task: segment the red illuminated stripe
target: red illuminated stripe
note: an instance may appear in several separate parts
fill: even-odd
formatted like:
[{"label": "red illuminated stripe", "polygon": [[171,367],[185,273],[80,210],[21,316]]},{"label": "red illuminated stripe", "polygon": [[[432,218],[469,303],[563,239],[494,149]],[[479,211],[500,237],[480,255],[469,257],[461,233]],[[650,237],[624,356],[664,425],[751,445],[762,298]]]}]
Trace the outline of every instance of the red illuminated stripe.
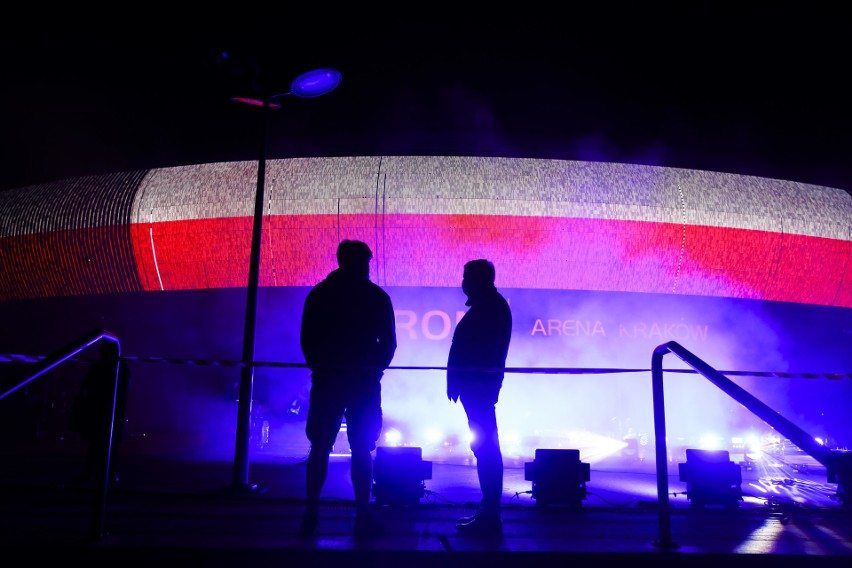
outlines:
[{"label": "red illuminated stripe", "polygon": [[[757,299],[852,307],[852,293],[841,284],[851,245],[849,241],[722,227],[686,226],[638,221],[480,215],[290,215],[265,218],[260,276],[260,286],[311,286],[335,267],[334,249],[341,238],[358,238],[370,244],[375,254],[373,279],[385,286],[459,286],[460,267],[471,258],[490,258],[501,267],[499,286],[507,288],[568,289],[682,294]],[[166,222],[134,225],[132,231],[138,270],[143,286],[150,291],[247,286],[252,219],[247,217]]]},{"label": "red illuminated stripe", "polygon": [[127,227],[116,227],[109,226],[69,230],[40,234],[30,234],[0,238],[0,301],[25,298],[54,297],[141,291],[136,274],[139,258],[134,264],[129,247],[121,246],[126,240]]}]

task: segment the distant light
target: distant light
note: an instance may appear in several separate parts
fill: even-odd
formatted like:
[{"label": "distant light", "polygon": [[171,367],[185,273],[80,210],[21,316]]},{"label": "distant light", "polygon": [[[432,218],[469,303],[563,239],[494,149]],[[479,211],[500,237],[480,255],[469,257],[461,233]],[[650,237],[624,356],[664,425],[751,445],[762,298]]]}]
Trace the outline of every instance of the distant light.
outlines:
[{"label": "distant light", "polygon": [[708,434],[701,437],[698,444],[700,449],[709,450],[714,450],[721,449],[721,437],[712,434]]},{"label": "distant light", "polygon": [[509,432],[504,435],[505,443],[512,445],[519,445],[521,440],[521,436],[516,432]]},{"label": "distant light", "polygon": [[750,452],[754,452],[761,449],[762,444],[758,436],[752,434],[752,435],[747,436],[746,441],[747,446]]},{"label": "distant light", "polygon": [[390,445],[397,445],[401,444],[402,436],[401,432],[395,429],[389,429],[385,434],[385,441]]},{"label": "distant light", "polygon": [[324,95],[335,89],[340,83],[342,79],[341,73],[332,69],[316,69],[305,73],[297,77],[291,84],[291,93],[297,97],[306,98],[311,98]]},{"label": "distant light", "polygon": [[431,443],[437,443],[444,437],[441,431],[434,429],[429,429],[425,434],[427,441]]}]

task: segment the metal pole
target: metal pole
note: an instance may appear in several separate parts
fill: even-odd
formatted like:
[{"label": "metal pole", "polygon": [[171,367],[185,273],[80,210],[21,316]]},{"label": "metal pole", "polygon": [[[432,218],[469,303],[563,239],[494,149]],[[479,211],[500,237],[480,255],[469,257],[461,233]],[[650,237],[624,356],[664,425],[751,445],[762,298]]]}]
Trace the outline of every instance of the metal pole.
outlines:
[{"label": "metal pole", "polygon": [[[105,522],[109,487],[112,480],[111,469],[113,442],[115,434],[116,405],[121,373],[121,350],[120,343],[116,338],[115,342],[116,348],[114,357],[111,351],[108,358],[101,354],[99,360],[95,365],[101,365],[112,362],[115,366],[115,373],[112,379],[112,391],[109,427],[103,438],[90,441],[90,444],[96,444],[107,449],[98,455],[104,456],[104,460],[99,460],[97,474],[98,483],[94,496],[94,512],[92,520],[91,536],[96,542],[106,536],[105,527]],[[112,341],[111,337],[104,335],[99,341]],[[99,384],[97,388],[103,388]],[[97,409],[99,413],[103,409]]]},{"label": "metal pole", "polygon": [[249,483],[249,447],[253,390],[255,339],[259,274],[261,250],[265,178],[268,111],[270,106],[269,98],[264,98],[261,143],[258,163],[257,182],[251,246],[242,359],[238,406],[238,412],[233,479],[234,489],[256,489],[256,485]]},{"label": "metal pole", "polygon": [[668,462],[666,434],[664,392],[662,362],[665,351],[659,347],[652,353],[652,392],[655,438],[655,450],[659,521],[659,537],[655,544],[661,548],[667,550],[678,547],[671,539],[670,516],[670,506],[668,492]]}]

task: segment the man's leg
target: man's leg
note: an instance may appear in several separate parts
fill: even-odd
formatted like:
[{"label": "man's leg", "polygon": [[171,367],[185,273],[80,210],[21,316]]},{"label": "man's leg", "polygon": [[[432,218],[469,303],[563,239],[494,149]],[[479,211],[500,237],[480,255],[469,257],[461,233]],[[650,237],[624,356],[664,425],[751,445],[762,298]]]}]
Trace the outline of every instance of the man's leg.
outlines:
[{"label": "man's leg", "polygon": [[356,510],[356,514],[366,514],[371,494],[372,474],[372,456],[370,452],[362,449],[357,451],[353,450],[351,456],[351,477],[353,486]]},{"label": "man's leg", "polygon": [[375,449],[382,427],[381,395],[380,384],[378,382],[365,387],[363,392],[357,394],[345,411],[345,415],[347,426],[347,435],[351,452],[350,470],[355,500],[356,510],[358,514],[366,513],[371,494],[373,469],[371,452]]},{"label": "man's leg", "polygon": [[356,513],[354,531],[355,537],[359,539],[379,537],[385,533],[383,522],[369,510],[369,502],[371,494],[372,476],[372,458],[371,451],[365,448],[352,448],[351,463],[351,475],[355,499],[355,507]]},{"label": "man's leg", "polygon": [[315,534],[319,518],[319,505],[322,489],[326,480],[330,453],[312,444],[306,466],[306,505],[299,531],[300,536],[308,537]]},{"label": "man's leg", "polygon": [[339,431],[342,417],[342,410],[335,406],[335,402],[319,396],[319,392],[312,389],[310,406],[306,426],[306,435],[311,444],[306,466],[306,507],[299,531],[302,536],[310,536],[314,534],[318,523],[320,496],[327,478],[329,463],[329,458],[336,436]]},{"label": "man's leg", "polygon": [[465,517],[459,520],[456,528],[462,532],[486,536],[496,536],[502,534],[501,505],[503,482],[503,465],[497,428],[495,407],[490,398],[468,396],[462,399],[473,438],[471,448],[477,460],[477,472],[482,496],[480,510],[472,517]]},{"label": "man's leg", "polygon": [[329,462],[329,452],[312,444],[308,457],[306,467],[306,491],[307,503],[309,507],[318,507],[322,489],[327,478]]},{"label": "man's leg", "polygon": [[503,483],[503,463],[499,440],[495,409],[494,405],[486,404],[474,405],[475,410],[471,414],[470,425],[475,437],[471,447],[477,460],[477,472],[482,494],[482,511],[499,515],[501,506]]},{"label": "man's leg", "polygon": [[380,435],[382,426],[381,393],[378,382],[361,394],[346,411],[347,434],[351,450],[351,476],[356,506],[355,534],[356,538],[370,538],[382,535],[385,531],[381,521],[370,513],[369,506],[373,477],[372,452]]},{"label": "man's leg", "polygon": [[477,471],[480,485],[482,492],[482,504],[483,510],[498,516],[500,515],[503,484],[503,466],[502,455],[498,445],[485,451],[481,451],[479,457],[477,457]]}]

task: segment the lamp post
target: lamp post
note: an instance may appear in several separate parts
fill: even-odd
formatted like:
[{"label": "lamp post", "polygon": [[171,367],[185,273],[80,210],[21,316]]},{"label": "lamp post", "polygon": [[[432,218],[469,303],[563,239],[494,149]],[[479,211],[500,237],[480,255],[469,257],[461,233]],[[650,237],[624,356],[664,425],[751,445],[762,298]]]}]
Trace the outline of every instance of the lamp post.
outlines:
[{"label": "lamp post", "polygon": [[248,482],[249,458],[249,446],[253,389],[256,321],[260,263],[265,182],[268,113],[270,109],[280,108],[279,100],[286,96],[291,95],[302,98],[313,98],[327,94],[338,86],[342,77],[338,71],[331,69],[317,69],[298,76],[291,84],[289,92],[270,95],[263,95],[262,99],[239,97],[232,97],[232,101],[263,107],[261,142],[258,165],[251,246],[241,370],[233,478],[232,487],[238,491],[253,491],[258,487]]}]

